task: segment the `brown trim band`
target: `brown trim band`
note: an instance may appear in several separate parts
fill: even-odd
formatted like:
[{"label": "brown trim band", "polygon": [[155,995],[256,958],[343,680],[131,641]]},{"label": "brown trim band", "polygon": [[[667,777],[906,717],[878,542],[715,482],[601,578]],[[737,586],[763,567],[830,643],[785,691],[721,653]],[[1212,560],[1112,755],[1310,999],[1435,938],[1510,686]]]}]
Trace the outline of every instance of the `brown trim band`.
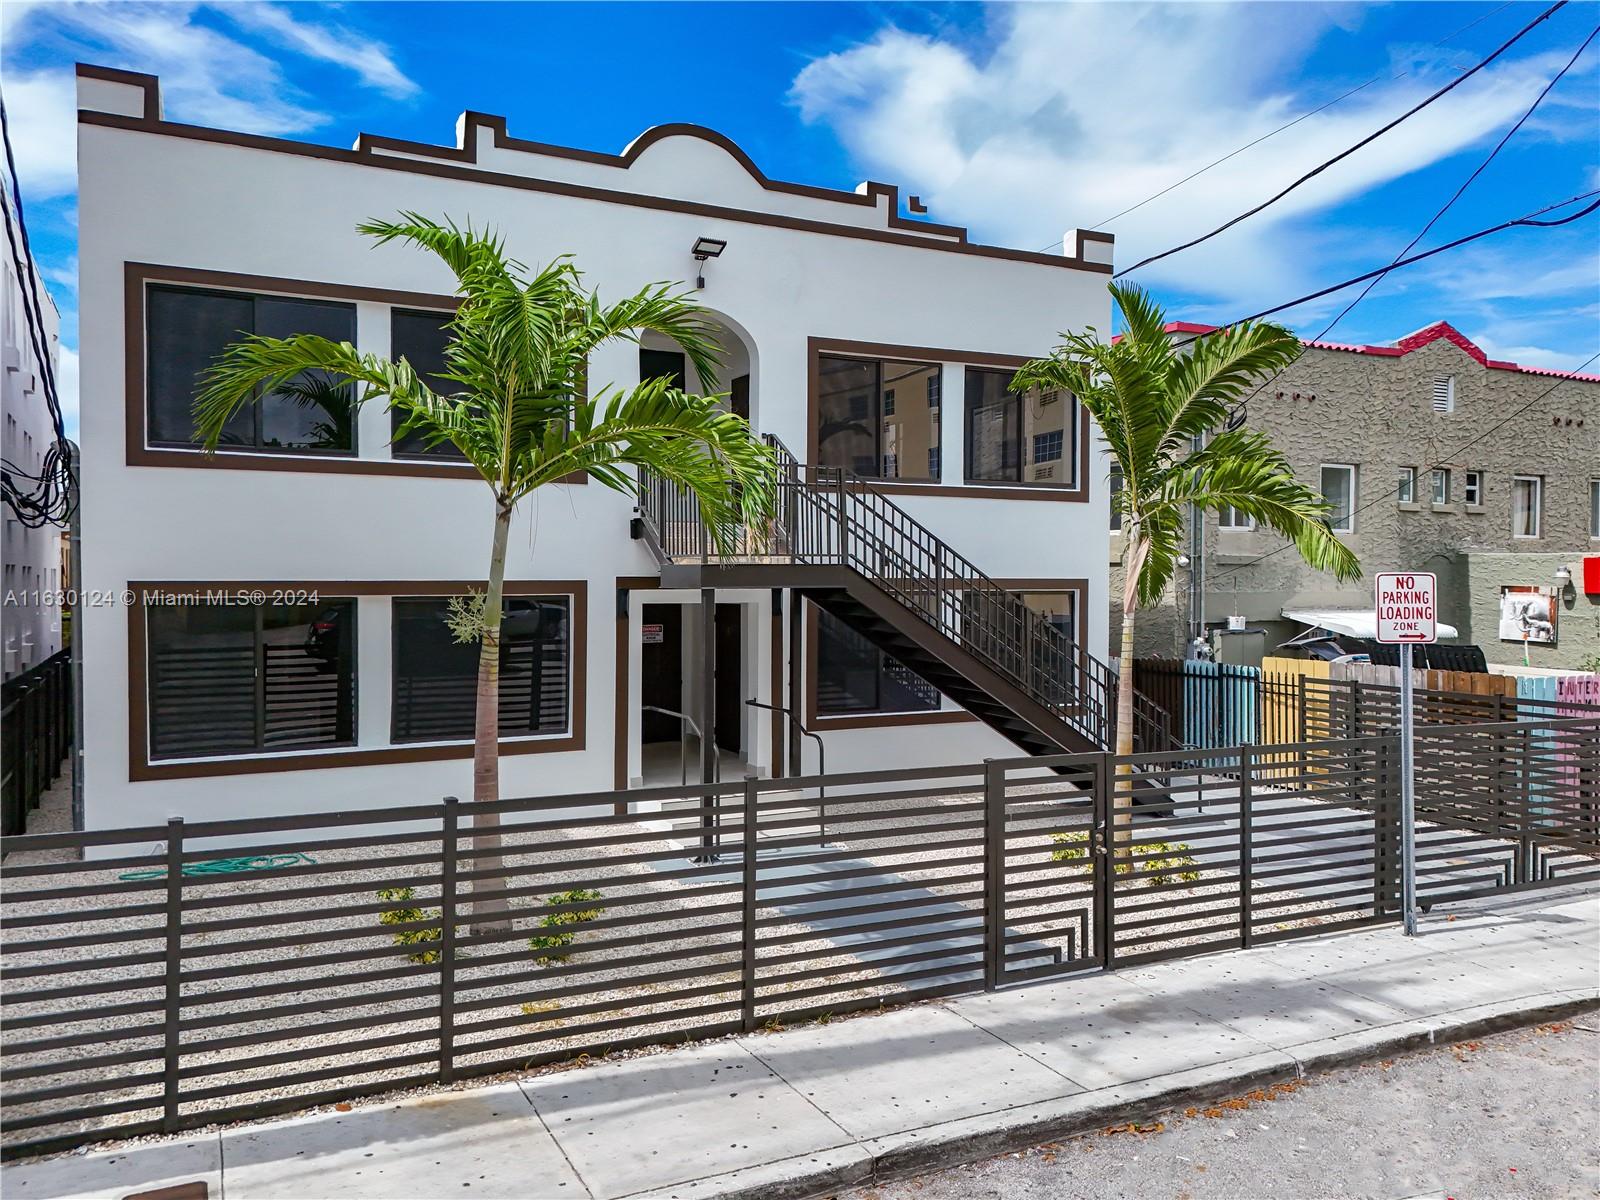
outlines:
[{"label": "brown trim band", "polygon": [[[466,479],[481,482],[482,476],[470,464],[413,457],[374,459],[340,455],[302,455],[264,451],[221,450],[213,454],[202,450],[147,446],[145,295],[149,283],[175,283],[260,293],[382,303],[397,307],[441,310],[457,308],[461,300],[454,296],[134,262],[124,262],[125,409],[125,457],[127,465],[197,469],[290,471],[302,473]],[[587,484],[587,474],[578,471],[556,482],[567,484]]]},{"label": "brown trim band", "polygon": [[[1024,356],[821,337],[807,338],[807,424],[804,453],[806,462],[815,467],[819,459],[820,355],[827,354],[957,364],[966,367],[1018,369],[1030,360]],[[966,499],[999,499],[1085,503],[1090,499],[1089,472],[1091,430],[1089,414],[1081,403],[1077,403],[1079,418],[1077,434],[1077,479],[1071,488],[1037,483],[999,484],[970,484],[960,481],[929,483],[872,480],[872,486],[888,496],[932,496]],[[948,398],[941,405],[941,422],[949,406]],[[959,401],[964,416],[964,392]],[[964,463],[957,474],[964,476]],[[942,464],[946,474],[951,465]]]},{"label": "brown trim band", "polygon": [[[1108,274],[1113,267],[1081,258],[968,243],[965,229],[906,219],[898,213],[898,187],[870,182],[863,194],[767,180],[742,150],[720,134],[692,125],[659,125],[639,138],[623,157],[511,139],[505,132],[505,118],[466,112],[463,147],[443,147],[363,134],[351,150],[160,120],[159,78],[78,64],[79,75],[141,87],[145,90],[144,113],[141,117],[79,109],[80,124],[195,140],[562,196],[890,244]],[[674,135],[696,136],[717,144],[743,164],[765,189],[847,204],[876,204],[879,195],[890,198],[885,229],[876,229],[497,172],[477,167],[477,132],[489,129],[496,147],[625,167],[653,142]]]},{"label": "brown trim band", "polygon": [[[395,596],[404,597],[457,595],[483,586],[482,581],[289,581],[129,582],[135,601],[128,606],[128,688],[129,781],[134,782],[268,773],[472,758],[472,740],[444,745],[404,745],[255,755],[245,758],[210,758],[176,762],[150,762],[148,751],[148,701],[146,609],[151,600],[167,596],[202,596],[209,592],[274,591],[314,592],[331,597]],[[500,754],[509,755],[583,751],[586,744],[588,583],[584,580],[507,580],[504,587],[507,595],[569,594],[572,598],[572,672],[569,734],[557,737],[501,740]]]}]

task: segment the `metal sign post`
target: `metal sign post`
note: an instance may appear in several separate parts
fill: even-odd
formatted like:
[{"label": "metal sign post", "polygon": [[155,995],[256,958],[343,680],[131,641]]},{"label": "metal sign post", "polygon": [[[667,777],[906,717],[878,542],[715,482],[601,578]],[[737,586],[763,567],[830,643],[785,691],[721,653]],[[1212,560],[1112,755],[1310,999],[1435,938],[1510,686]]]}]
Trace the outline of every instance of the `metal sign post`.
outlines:
[{"label": "metal sign post", "polygon": [[1402,882],[1403,929],[1408,936],[1417,933],[1414,765],[1414,717],[1413,646],[1437,641],[1436,596],[1436,576],[1430,573],[1393,573],[1379,573],[1375,583],[1375,610],[1378,642],[1399,645],[1401,679],[1400,691]]}]

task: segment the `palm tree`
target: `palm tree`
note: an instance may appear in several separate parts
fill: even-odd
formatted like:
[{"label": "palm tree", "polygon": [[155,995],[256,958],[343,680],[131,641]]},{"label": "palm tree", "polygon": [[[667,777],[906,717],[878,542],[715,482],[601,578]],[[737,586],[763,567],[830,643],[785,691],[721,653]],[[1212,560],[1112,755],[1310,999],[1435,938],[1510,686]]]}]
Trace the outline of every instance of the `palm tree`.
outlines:
[{"label": "palm tree", "polygon": [[[452,385],[447,393],[425,383],[405,360],[391,361],[318,336],[248,337],[228,348],[207,375],[194,407],[198,438],[213,452],[225,424],[240,408],[274,392],[304,395],[307,375],[348,389],[351,407],[378,400],[402,418],[396,436],[418,433],[428,448],[450,443],[476,468],[493,495],[493,537],[485,591],[453,606],[450,625],[459,641],[479,640],[472,796],[481,805],[499,798],[498,687],[503,585],[509,529],[517,503],[540,487],[578,471],[612,489],[636,494],[638,483],[629,466],[642,466],[694,495],[719,547],[732,545],[739,524],[763,519],[771,509],[776,470],[773,455],[741,418],[719,408],[719,397],[687,394],[665,377],[589,394],[587,368],[591,353],[604,343],[655,331],[681,346],[702,381],[713,379],[720,360],[715,326],[691,298],[658,283],[607,307],[584,288],[576,267],[564,257],[535,273],[506,255],[499,237],[406,212],[396,221],[369,221],[357,228],[380,243],[404,242],[439,256],[456,277],[460,305],[447,327],[446,370],[431,379]],[[500,869],[498,815],[474,814],[474,849],[489,851],[480,860],[492,891]],[[474,929],[505,929],[509,921],[503,902],[472,904]]]},{"label": "palm tree", "polygon": [[1206,335],[1186,347],[1174,347],[1161,309],[1137,286],[1113,283],[1109,288],[1122,314],[1126,332],[1106,343],[1092,330],[1065,335],[1050,357],[1029,362],[1014,377],[1012,388],[1073,392],[1096,421],[1124,483],[1114,502],[1122,516],[1125,574],[1117,712],[1116,754],[1133,753],[1135,615],[1138,607],[1155,603],[1171,581],[1184,541],[1190,505],[1212,512],[1229,506],[1290,539],[1306,562],[1343,580],[1360,577],[1358,559],[1333,533],[1326,518],[1331,508],[1319,493],[1296,479],[1286,459],[1262,433],[1223,426],[1245,390],[1290,365],[1300,354],[1300,343],[1288,330],[1274,324],[1243,322]]}]

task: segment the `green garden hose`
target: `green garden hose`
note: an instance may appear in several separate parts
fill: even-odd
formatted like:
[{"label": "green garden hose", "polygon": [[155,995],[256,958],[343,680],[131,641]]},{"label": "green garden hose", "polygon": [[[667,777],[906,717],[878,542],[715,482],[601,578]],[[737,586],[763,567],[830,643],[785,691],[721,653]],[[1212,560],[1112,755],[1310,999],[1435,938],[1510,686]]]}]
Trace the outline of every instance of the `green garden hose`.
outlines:
[{"label": "green garden hose", "polygon": [[[302,864],[314,864],[316,860],[303,853],[259,855],[199,861],[182,864],[181,871],[182,876],[204,876],[230,874],[285,868]],[[139,881],[164,878],[167,873],[163,866],[126,872],[119,875],[119,881]]]}]

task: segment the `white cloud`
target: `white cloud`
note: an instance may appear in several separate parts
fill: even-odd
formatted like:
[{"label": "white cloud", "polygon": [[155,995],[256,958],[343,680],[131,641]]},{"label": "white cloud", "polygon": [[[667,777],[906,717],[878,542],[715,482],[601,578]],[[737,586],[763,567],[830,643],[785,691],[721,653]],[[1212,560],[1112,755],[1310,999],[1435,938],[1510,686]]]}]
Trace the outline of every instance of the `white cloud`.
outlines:
[{"label": "white cloud", "polygon": [[386,46],[347,29],[299,21],[287,8],[272,4],[226,4],[218,9],[243,28],[268,35],[272,39],[304,56],[344,67],[355,72],[364,84],[398,98],[411,97],[420,90],[419,85],[405,75],[393,60]]},{"label": "white cloud", "polygon": [[74,78],[67,72],[52,71],[32,73],[8,72],[5,83],[8,116],[21,185],[27,198],[42,200],[72,193],[76,185],[77,120]]},{"label": "white cloud", "polygon": [[[1042,247],[1066,228],[1101,221],[1360,82],[1327,83],[1315,94],[1293,91],[1306,55],[1327,32],[1350,16],[1349,10],[1309,5],[1083,5],[1021,5],[996,11],[998,42],[986,59],[954,44],[888,27],[867,43],[813,61],[797,76],[791,93],[805,120],[829,125],[861,165],[922,195],[943,219],[969,224],[986,239],[1030,249]],[[1245,311],[1327,280],[1322,257],[1334,247],[1312,218],[1346,200],[1459,152],[1521,112],[1566,54],[1555,50],[1499,63],[1263,213],[1210,242],[1139,272],[1141,282],[1180,287]],[[1207,231],[1365,136],[1427,95],[1458,69],[1460,54],[1407,46],[1394,52],[1392,69],[1404,78],[1375,84],[1112,224],[1122,266]]]},{"label": "white cloud", "polygon": [[[1574,353],[1532,344],[1505,344],[1495,334],[1483,331],[1462,330],[1466,336],[1482,349],[1491,360],[1514,362],[1521,366],[1560,370],[1574,370],[1587,359],[1593,350],[1586,353]],[[1593,373],[1594,364],[1585,369]]]}]

